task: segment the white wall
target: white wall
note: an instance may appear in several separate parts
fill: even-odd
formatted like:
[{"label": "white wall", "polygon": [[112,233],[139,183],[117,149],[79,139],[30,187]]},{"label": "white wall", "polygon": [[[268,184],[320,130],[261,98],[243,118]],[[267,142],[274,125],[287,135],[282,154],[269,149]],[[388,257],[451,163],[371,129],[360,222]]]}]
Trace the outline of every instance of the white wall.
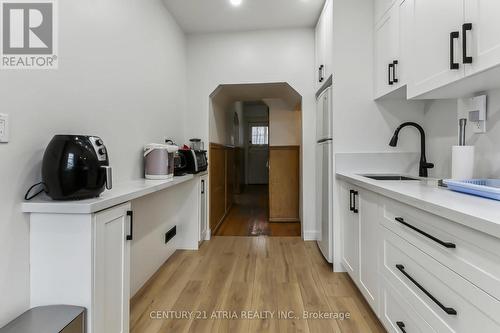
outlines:
[{"label": "white wall", "polygon": [[423,102],[410,102],[394,100],[373,101],[373,76],[374,72],[373,65],[373,0],[334,0],[334,13],[333,88],[333,105],[335,117],[333,134],[336,152],[411,151],[418,151],[420,146],[417,132],[411,129],[407,129],[402,132],[397,149],[390,148],[388,144],[397,126],[404,121],[415,121],[423,124]]},{"label": "white wall", "polygon": [[[303,118],[303,145],[310,148],[304,150],[304,198],[312,198],[315,192],[314,179],[314,135],[315,131],[314,114],[315,110],[314,83],[314,34],[312,29],[281,30],[257,31],[239,33],[200,34],[188,36],[188,84],[189,88],[188,109],[186,113],[185,129],[187,137],[198,136],[207,141],[209,132],[209,96],[219,84],[285,82],[290,84],[303,98],[302,114]],[[314,202],[304,200],[303,225],[305,236],[316,233]]]},{"label": "white wall", "polygon": [[301,120],[302,116],[300,110],[292,109],[281,99],[266,99],[265,101],[269,108],[269,145],[274,146],[301,145]]},{"label": "white wall", "polygon": [[183,139],[182,114],[185,109],[186,83],[186,59],[184,35],[159,0],[141,1],[102,0],[98,1],[59,1],[59,69],[54,71],[0,71],[0,91],[1,111],[11,115],[11,143],[0,145],[0,293],[0,327],[29,307],[29,233],[28,216],[20,213],[20,203],[25,192],[30,185],[40,180],[40,170],[43,151],[53,135],[59,133],[93,134],[102,136],[109,150],[116,182],[142,177],[142,144],[160,140],[165,136]]},{"label": "white wall", "polygon": [[[431,102],[426,110],[425,121],[427,128],[432,129],[429,133],[429,156],[428,160],[435,163],[436,169],[431,171],[431,175],[435,177],[448,178],[451,176],[451,147],[457,144],[458,140],[458,118],[468,118],[460,108],[456,100],[444,100]],[[473,134],[471,130],[472,124],[468,123],[467,128],[467,145],[475,145],[475,177],[482,178],[500,178],[500,151],[499,147],[500,137],[500,90],[492,90],[485,93],[488,97],[487,108],[487,133],[483,134]]]}]

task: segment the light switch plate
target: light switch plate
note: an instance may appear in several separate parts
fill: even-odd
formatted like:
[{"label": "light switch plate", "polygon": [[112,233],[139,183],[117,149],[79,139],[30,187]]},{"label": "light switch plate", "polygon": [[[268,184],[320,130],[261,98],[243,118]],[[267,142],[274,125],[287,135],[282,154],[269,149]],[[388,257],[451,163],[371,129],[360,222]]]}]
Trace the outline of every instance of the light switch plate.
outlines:
[{"label": "light switch plate", "polygon": [[0,114],[0,143],[8,143],[9,141],[9,116],[6,114]]}]

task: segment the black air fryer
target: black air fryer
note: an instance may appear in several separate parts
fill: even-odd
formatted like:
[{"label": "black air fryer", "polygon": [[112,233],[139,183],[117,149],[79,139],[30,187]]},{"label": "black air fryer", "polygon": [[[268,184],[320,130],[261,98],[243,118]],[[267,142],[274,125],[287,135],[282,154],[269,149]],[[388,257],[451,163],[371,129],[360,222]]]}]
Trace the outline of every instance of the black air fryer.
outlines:
[{"label": "black air fryer", "polygon": [[111,189],[112,183],[111,167],[109,167],[109,162],[107,150],[102,141],[99,137],[91,136],[69,135],[55,135],[46,149],[43,159],[42,172],[43,182],[48,195],[55,200],[79,200],[97,197],[103,192],[105,188]]}]

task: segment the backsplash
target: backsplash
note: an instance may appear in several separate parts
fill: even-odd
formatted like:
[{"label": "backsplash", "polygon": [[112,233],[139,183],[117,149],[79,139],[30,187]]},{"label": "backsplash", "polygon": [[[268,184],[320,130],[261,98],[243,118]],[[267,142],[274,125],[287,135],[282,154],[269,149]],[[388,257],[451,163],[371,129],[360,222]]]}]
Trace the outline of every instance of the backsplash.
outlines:
[{"label": "backsplash", "polygon": [[[428,101],[425,107],[424,123],[428,139],[427,150],[428,148],[428,161],[435,163],[436,167],[430,171],[430,176],[441,178],[449,178],[451,175],[451,147],[458,144],[458,119],[466,117],[460,109],[456,100],[437,100],[435,101]],[[473,134],[468,123],[466,139],[467,145],[475,145],[475,177],[480,178],[500,178],[500,90],[492,90],[484,93],[488,96],[487,109],[487,132],[484,134]]]}]

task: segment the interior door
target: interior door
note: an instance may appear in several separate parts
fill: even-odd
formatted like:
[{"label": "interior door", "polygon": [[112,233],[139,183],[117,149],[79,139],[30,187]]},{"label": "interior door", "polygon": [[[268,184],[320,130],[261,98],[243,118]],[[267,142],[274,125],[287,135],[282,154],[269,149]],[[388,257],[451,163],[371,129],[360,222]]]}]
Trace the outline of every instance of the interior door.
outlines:
[{"label": "interior door", "polygon": [[[414,97],[457,80],[464,77],[465,73],[464,67],[462,63],[462,54],[461,28],[464,21],[464,0],[441,0],[437,1],[421,0],[414,0],[413,24],[412,31],[414,43],[412,65],[413,70],[412,75],[413,82],[409,85],[409,97]],[[451,61],[450,42],[453,41],[453,62],[458,65],[458,69],[451,69]],[[450,35],[453,31],[459,35],[452,39]]]},{"label": "interior door", "polygon": [[[248,150],[247,162],[248,178],[247,180],[248,184],[269,184],[269,172],[268,168],[269,158],[269,141],[268,123],[250,123],[248,131],[249,135]],[[260,133],[256,137],[255,133],[256,131]]]},{"label": "interior door", "polygon": [[465,23],[472,23],[471,30],[466,32],[467,44],[467,56],[472,57],[472,63],[466,66],[466,75],[474,74],[500,64],[500,21],[497,14],[500,13],[500,1],[484,0],[465,0]]},{"label": "interior door", "polygon": [[125,204],[96,214],[94,232],[94,299],[95,309],[93,313],[94,333],[129,333],[129,328],[130,270],[130,241],[126,241],[130,230],[128,221],[127,212],[130,208],[130,204]]}]

